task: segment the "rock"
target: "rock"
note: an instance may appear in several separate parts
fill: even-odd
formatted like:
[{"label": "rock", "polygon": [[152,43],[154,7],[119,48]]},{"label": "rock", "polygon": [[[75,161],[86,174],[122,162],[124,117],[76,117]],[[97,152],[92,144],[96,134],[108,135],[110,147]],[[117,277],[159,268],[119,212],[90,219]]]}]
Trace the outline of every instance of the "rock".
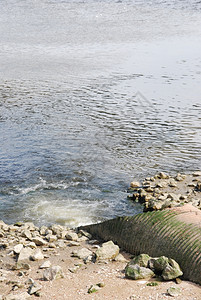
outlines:
[{"label": "rock", "polygon": [[21,235],[23,237],[27,238],[28,240],[32,240],[32,235],[30,231],[28,230],[24,230]]},{"label": "rock", "polygon": [[0,238],[4,237],[4,233],[1,229],[0,232]]},{"label": "rock", "polygon": [[46,230],[49,228],[45,226],[41,226],[40,229],[40,231],[39,231],[41,235],[46,235]]},{"label": "rock", "polygon": [[148,267],[153,271],[157,273],[159,273],[163,271],[166,267],[168,265],[168,261],[169,261],[167,257],[163,256],[156,258],[151,258],[148,262]]},{"label": "rock", "polygon": [[34,261],[39,260],[45,259],[44,258],[44,256],[41,250],[39,249],[37,249],[31,256],[30,258]]},{"label": "rock", "polygon": [[13,265],[13,270],[19,270],[23,269],[28,270],[31,268],[29,264],[27,263],[19,262],[18,261],[14,267]]},{"label": "rock", "polygon": [[196,189],[197,191],[201,191],[201,182],[197,182]]},{"label": "rock", "polygon": [[33,242],[29,242],[31,243],[26,244],[26,247],[31,247],[29,248],[36,249],[37,248],[36,244]]},{"label": "rock", "polygon": [[141,254],[132,259],[129,263],[129,265],[136,265],[136,264],[140,266],[141,267],[145,267],[145,269],[148,265],[149,259],[150,261],[150,256],[147,254]]},{"label": "rock", "polygon": [[69,232],[66,234],[66,238],[67,240],[76,241],[78,240],[78,235],[74,232]]},{"label": "rock", "polygon": [[38,268],[43,269],[50,268],[51,266],[51,262],[50,261],[46,261]]},{"label": "rock", "polygon": [[183,181],[186,177],[187,176],[179,173],[178,173],[176,177],[175,176],[175,180],[181,182],[179,181]]},{"label": "rock", "polygon": [[48,245],[47,244],[47,242],[43,239],[39,237],[35,237],[31,240],[38,246]]},{"label": "rock", "polygon": [[114,259],[114,261],[121,262],[128,262],[128,261],[123,255],[119,253]]},{"label": "rock", "polygon": [[89,239],[93,238],[92,237],[92,235],[86,231],[82,230],[80,230],[79,233],[80,234],[83,236],[87,237]]},{"label": "rock", "polygon": [[75,241],[72,241],[67,245],[71,247],[76,246],[80,246],[80,243]]},{"label": "rock", "polygon": [[43,274],[43,279],[46,281],[51,281],[56,279],[63,278],[64,276],[62,270],[63,269],[59,266],[53,266],[53,267],[46,269]]},{"label": "rock", "polygon": [[130,184],[131,189],[132,188],[135,188],[140,187],[140,183],[136,181],[132,181]]},{"label": "rock", "polygon": [[49,235],[51,234],[47,235],[46,236],[46,240],[47,238],[48,242],[52,242],[57,241],[57,236],[53,235]]},{"label": "rock", "polygon": [[56,248],[56,245],[53,243],[49,243],[48,247],[49,245],[49,248]]},{"label": "rock", "polygon": [[177,187],[177,184],[174,179],[171,179],[169,182],[169,186],[172,187]]},{"label": "rock", "polygon": [[88,290],[89,295],[90,294],[98,291],[99,289],[100,291],[100,287],[97,285],[91,285],[89,289]]},{"label": "rock", "polygon": [[57,246],[60,248],[62,248],[66,247],[66,245],[64,241],[62,240],[61,240],[57,242],[56,245]]},{"label": "rock", "polygon": [[181,290],[179,288],[173,287],[169,287],[167,290],[167,294],[170,296],[175,297],[179,296],[181,294]]},{"label": "rock", "polygon": [[125,273],[126,277],[132,279],[136,280],[141,279],[146,279],[151,278],[155,275],[153,271],[148,268],[142,267],[136,264],[137,265],[130,265],[128,264],[125,269]]},{"label": "rock", "polygon": [[197,171],[192,174],[194,178],[195,177],[201,176],[201,171]]},{"label": "rock", "polygon": [[162,276],[164,280],[171,280],[183,275],[183,273],[180,268],[179,264],[174,260],[170,258],[168,259],[168,263],[164,270],[163,269]]},{"label": "rock", "polygon": [[81,266],[76,265],[78,266],[76,266],[72,268],[67,269],[72,273],[76,273],[77,271],[80,267]]},{"label": "rock", "polygon": [[170,176],[164,173],[165,172],[161,172],[158,174],[158,178],[163,179],[168,179],[169,177]]},{"label": "rock", "polygon": [[25,300],[31,297],[27,292],[22,292],[24,293],[16,294],[11,294],[7,295],[4,297],[2,298],[5,300]]},{"label": "rock", "polygon": [[96,258],[97,260],[101,260],[114,259],[119,253],[119,246],[114,244],[112,241],[108,241],[108,242],[102,244],[102,245],[98,250],[97,248],[95,255],[96,253]]},{"label": "rock", "polygon": [[31,296],[32,295],[39,291],[40,289],[41,291],[42,285],[38,284],[39,283],[35,282],[34,283],[33,282],[29,288],[28,292]]},{"label": "rock", "polygon": [[33,250],[32,249],[28,247],[29,248],[23,248],[20,252],[17,260],[18,262],[26,260],[30,260],[29,259],[33,253]]},{"label": "rock", "polygon": [[85,259],[89,256],[92,256],[92,252],[86,248],[83,248],[76,251],[73,251],[72,253],[74,257],[77,257],[81,259]]},{"label": "rock", "polygon": [[23,244],[18,244],[14,246],[13,251],[17,254],[19,254],[23,248],[24,247]]},{"label": "rock", "polygon": [[180,202],[180,200],[181,194],[169,193],[167,197],[168,198],[172,200],[173,201]]}]

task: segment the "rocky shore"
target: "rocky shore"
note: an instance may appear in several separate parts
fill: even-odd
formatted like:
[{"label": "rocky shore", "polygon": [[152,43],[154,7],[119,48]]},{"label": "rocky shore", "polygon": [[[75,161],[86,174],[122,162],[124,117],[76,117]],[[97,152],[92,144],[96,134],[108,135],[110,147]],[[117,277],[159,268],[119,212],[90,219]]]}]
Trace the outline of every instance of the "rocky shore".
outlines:
[{"label": "rocky shore", "polygon": [[141,183],[137,181],[132,181],[128,192],[131,194],[127,197],[134,201],[142,204],[144,208],[144,212],[156,210],[161,210],[166,208],[170,208],[174,207],[188,203],[200,209],[201,209],[201,171],[197,171],[191,174],[181,174],[179,173],[174,176],[161,172],[152,177],[145,178],[145,180]]},{"label": "rocky shore", "polygon": [[[0,299],[7,300],[19,300],[40,298],[41,299],[117,299],[121,300],[138,299],[150,300],[154,299],[163,300],[172,297],[181,300],[200,300],[201,286],[182,280],[182,271],[177,263],[169,257],[152,258],[145,254],[133,258],[131,254],[125,252],[111,241],[103,243],[99,240],[95,240],[89,233],[83,230],[73,229],[56,224],[48,227],[44,226],[38,227],[29,222],[19,222],[9,225],[0,220]],[[177,174],[174,178],[162,173],[147,179],[141,184],[137,182],[132,182],[130,191],[134,201],[138,201],[143,204],[146,211],[181,205],[185,203],[191,203],[200,209],[200,191],[201,173],[197,172],[190,175]]]}]

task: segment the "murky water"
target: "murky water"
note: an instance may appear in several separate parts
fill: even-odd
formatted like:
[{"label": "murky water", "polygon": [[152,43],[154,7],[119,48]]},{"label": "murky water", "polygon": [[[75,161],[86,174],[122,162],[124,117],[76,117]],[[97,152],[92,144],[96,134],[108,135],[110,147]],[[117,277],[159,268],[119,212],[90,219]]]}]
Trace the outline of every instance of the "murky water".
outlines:
[{"label": "murky water", "polygon": [[0,176],[0,219],[10,223],[20,220],[31,220],[38,224],[48,224],[56,222],[73,226],[84,224],[109,218],[119,215],[132,214],[139,212],[141,208],[127,200],[126,190],[132,178],[141,179],[160,170],[174,173],[200,169],[201,151],[201,3],[197,1],[113,1],[24,1],[16,0],[1,2],[0,17]]}]

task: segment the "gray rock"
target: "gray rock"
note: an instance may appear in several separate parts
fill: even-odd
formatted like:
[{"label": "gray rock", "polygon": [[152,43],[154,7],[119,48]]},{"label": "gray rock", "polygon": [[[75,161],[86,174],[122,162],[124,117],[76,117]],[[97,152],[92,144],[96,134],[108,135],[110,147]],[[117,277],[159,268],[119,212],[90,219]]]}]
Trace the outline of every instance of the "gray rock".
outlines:
[{"label": "gray rock", "polygon": [[32,295],[39,291],[40,289],[41,291],[42,285],[38,284],[39,283],[35,282],[34,283],[33,282],[29,288],[28,292],[31,296]]},{"label": "gray rock", "polygon": [[169,259],[167,257],[163,256],[156,258],[151,258],[148,262],[148,267],[155,272],[161,272],[165,269],[168,264]]},{"label": "gray rock", "polygon": [[155,275],[153,271],[148,268],[142,267],[136,264],[137,265],[130,265],[128,264],[125,269],[125,273],[126,277],[132,279],[136,280],[141,279],[146,279],[151,278]]},{"label": "gray rock", "polygon": [[27,238],[28,240],[32,240],[32,233],[28,230],[24,230],[21,235],[23,237]]},{"label": "gray rock", "polygon": [[50,268],[51,266],[51,262],[50,261],[46,261],[38,268],[43,269]]},{"label": "gray rock", "polygon": [[141,254],[132,259],[129,263],[129,265],[136,265],[136,264],[140,266],[141,267],[145,267],[145,269],[148,265],[149,259],[150,261],[150,256],[147,254]]},{"label": "gray rock", "polygon": [[108,241],[108,242],[102,244],[102,245],[98,250],[97,248],[95,255],[96,253],[96,258],[97,260],[101,260],[114,259],[119,253],[119,246],[114,244],[112,241]]},{"label": "gray rock", "polygon": [[26,260],[29,260],[32,254],[33,254],[33,250],[31,248],[27,247],[28,248],[23,248],[20,252],[17,260],[18,262]]},{"label": "gray rock", "polygon": [[43,274],[43,279],[47,281],[51,281],[56,279],[63,278],[64,276],[62,270],[63,269],[59,266],[53,266],[53,267],[46,269]]},{"label": "gray rock", "polygon": [[47,244],[47,242],[43,239],[39,237],[35,237],[31,240],[38,246],[48,245]]},{"label": "gray rock", "polygon": [[130,187],[133,188],[140,187],[140,183],[136,181],[133,181],[130,183]]},{"label": "gray rock", "polygon": [[128,261],[123,255],[119,253],[114,259],[114,261],[121,262],[128,262]]},{"label": "gray rock", "polygon": [[23,244],[18,244],[14,246],[13,251],[17,254],[19,254],[23,248]]},{"label": "gray rock", "polygon": [[36,249],[37,248],[36,244],[33,242],[29,242],[31,243],[26,244],[26,247],[31,247],[29,248]]},{"label": "gray rock", "polygon": [[183,275],[183,273],[180,268],[179,264],[174,260],[170,258],[168,259],[168,263],[164,270],[163,269],[162,276],[164,280],[171,280]]},{"label": "gray rock", "polygon": [[196,177],[201,176],[201,171],[197,171],[192,174],[195,178]]},{"label": "gray rock", "polygon": [[98,291],[99,289],[100,291],[100,286],[96,285],[91,285],[89,289],[88,288],[88,293],[91,294]]},{"label": "gray rock", "polygon": [[80,246],[80,243],[75,241],[72,241],[67,245],[71,247],[76,246]]},{"label": "gray rock", "polygon": [[82,230],[80,230],[79,233],[83,236],[88,237],[86,238],[91,239],[92,237],[92,235],[86,231]]},{"label": "gray rock", "polygon": [[78,236],[77,233],[73,232],[69,232],[66,234],[66,238],[67,240],[76,241],[78,240]]},{"label": "gray rock", "polygon": [[48,242],[53,242],[57,241],[57,236],[53,235],[49,235],[51,234],[47,235],[46,236],[46,240],[47,238]]},{"label": "gray rock", "polygon": [[35,261],[37,260],[41,260],[44,259],[44,256],[41,250],[39,249],[35,250],[35,251],[31,256],[30,258]]},{"label": "gray rock", "polygon": [[181,290],[179,288],[173,287],[169,287],[167,290],[167,294],[170,296],[175,297],[179,296],[181,294]]},{"label": "gray rock", "polygon": [[85,259],[90,256],[92,255],[92,251],[91,251],[86,248],[83,248],[76,251],[73,251],[72,254],[74,257],[78,257],[80,259]]}]

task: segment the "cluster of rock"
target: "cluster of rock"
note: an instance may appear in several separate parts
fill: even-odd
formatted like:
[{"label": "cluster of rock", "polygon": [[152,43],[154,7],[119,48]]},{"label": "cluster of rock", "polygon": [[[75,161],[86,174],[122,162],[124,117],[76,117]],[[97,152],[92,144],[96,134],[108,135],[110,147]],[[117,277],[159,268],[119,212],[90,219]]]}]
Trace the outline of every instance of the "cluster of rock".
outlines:
[{"label": "cluster of rock", "polygon": [[162,279],[166,281],[169,280],[175,279],[183,275],[183,273],[180,268],[179,264],[174,260],[170,258],[163,256],[155,258],[153,258],[146,254],[140,254],[140,255],[136,257],[128,263],[125,269],[125,273],[126,277],[132,279],[136,280],[141,279],[147,279],[158,276],[162,277]]},{"label": "cluster of rock", "polygon": [[[92,239],[90,234],[82,230],[78,232],[65,226],[53,225],[49,227],[43,226],[39,228],[30,222],[23,223],[19,222],[13,225],[8,225],[1,221],[0,222],[0,251],[1,261],[0,276],[0,282],[8,285],[12,284],[12,291],[15,291],[19,289],[26,289],[26,292],[24,291],[19,294],[11,293],[4,295],[0,295],[0,299],[7,300],[21,300],[29,298],[32,295],[40,296],[40,292],[42,288],[42,281],[51,281],[65,276],[60,265],[52,265],[48,259],[53,251],[60,248],[71,247],[77,247],[80,249],[71,251],[71,256],[83,260],[84,265],[90,262],[101,262],[108,260],[125,261],[124,257],[119,252],[119,247],[111,241],[104,243],[100,247],[98,241]],[[38,261],[42,261],[38,268],[44,270],[41,281],[36,281],[29,277],[30,272],[32,268],[32,264]],[[74,273],[79,269],[82,264],[75,264],[74,268],[69,268],[68,271]],[[10,280],[14,271],[20,280]],[[79,248],[83,243],[92,247],[95,250],[91,250],[87,247]],[[103,287],[103,283],[99,283],[96,288],[96,290]],[[90,294],[95,288],[93,285],[89,290]]]},{"label": "cluster of rock", "polygon": [[148,177],[144,180],[142,184],[136,181],[131,182],[128,192],[133,193],[127,197],[134,201],[143,204],[145,213],[147,211],[160,210],[173,207],[180,205],[184,205],[186,203],[190,203],[197,208],[201,209],[201,171],[197,171],[189,175],[179,173],[175,176],[171,176],[162,172],[159,173],[152,177]]}]

